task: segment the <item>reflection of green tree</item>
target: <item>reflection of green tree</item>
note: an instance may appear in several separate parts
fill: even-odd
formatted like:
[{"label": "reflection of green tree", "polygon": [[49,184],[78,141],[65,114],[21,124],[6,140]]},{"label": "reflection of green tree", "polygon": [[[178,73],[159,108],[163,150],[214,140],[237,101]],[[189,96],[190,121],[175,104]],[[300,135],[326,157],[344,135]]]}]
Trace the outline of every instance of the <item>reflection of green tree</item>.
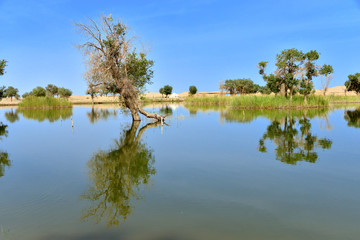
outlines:
[{"label": "reflection of green tree", "polygon": [[111,116],[117,116],[117,110],[115,109],[112,111],[107,110],[109,109],[98,109],[92,108],[91,111],[86,113],[88,118],[90,122],[90,123],[94,123],[100,120],[106,120]]},{"label": "reflection of green tree", "polygon": [[16,111],[14,112],[12,108],[10,111],[5,112],[5,117],[9,122],[13,123],[19,120],[19,117],[17,112]]},{"label": "reflection of green tree", "polygon": [[47,120],[50,122],[54,122],[59,120],[60,119],[64,120],[70,118],[72,115],[72,108],[61,108],[59,109],[17,109],[17,112],[23,115],[24,118],[29,119],[36,120],[40,122]]},{"label": "reflection of green tree", "polygon": [[[9,157],[7,152],[0,151],[0,177],[4,176],[5,168],[5,167],[9,167],[11,166],[11,162],[8,157]],[[8,136],[7,125],[0,123],[0,141],[2,137],[3,136],[7,137]]]},{"label": "reflection of green tree", "polygon": [[274,120],[268,127],[266,132],[260,140],[258,148],[260,152],[266,152],[267,150],[265,144],[266,140],[271,140],[276,146],[275,152],[276,156],[276,159],[289,164],[295,164],[299,161],[303,161],[315,163],[318,158],[318,154],[314,150],[318,148],[325,149],[330,149],[332,145],[332,141],[328,139],[318,139],[317,136],[313,136],[311,132],[311,124],[309,119],[305,116],[297,121],[295,117],[285,117],[281,124],[279,120]]},{"label": "reflection of green tree", "polygon": [[173,112],[172,108],[167,105],[166,106],[162,106],[159,110],[159,113],[163,115],[167,115],[170,116],[174,113]]},{"label": "reflection of green tree", "polygon": [[140,198],[139,193],[140,188],[148,183],[151,175],[155,175],[155,169],[153,165],[155,161],[151,150],[141,141],[141,136],[146,129],[160,125],[156,123],[149,124],[141,128],[136,135],[140,123],[135,120],[129,130],[124,131],[119,140],[116,141],[114,146],[107,150],[102,150],[94,153],[92,157],[88,163],[90,179],[93,184],[89,189],[82,197],[92,202],[91,206],[83,217],[84,219],[93,218],[98,222],[102,219],[106,219],[107,224],[110,226],[119,224],[119,219],[125,220],[134,208],[131,203],[132,200],[137,200]]},{"label": "reflection of green tree", "polygon": [[344,114],[344,117],[347,122],[348,122],[348,126],[351,127],[360,128],[360,108],[359,108],[355,110],[346,110]]},{"label": "reflection of green tree", "polygon": [[273,121],[276,120],[282,121],[286,117],[296,118],[305,115],[310,118],[318,116],[326,116],[329,110],[324,108],[319,109],[295,110],[268,110],[264,109],[250,110],[234,110],[234,109],[222,111],[220,113],[220,118],[225,120],[227,122],[251,122],[259,117],[264,117]]}]

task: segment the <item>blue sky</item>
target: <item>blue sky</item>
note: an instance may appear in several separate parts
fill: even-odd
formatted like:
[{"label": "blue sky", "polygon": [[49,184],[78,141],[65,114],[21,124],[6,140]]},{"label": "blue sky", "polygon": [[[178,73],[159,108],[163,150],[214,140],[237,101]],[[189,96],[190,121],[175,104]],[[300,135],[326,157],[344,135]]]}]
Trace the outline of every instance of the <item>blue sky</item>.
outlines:
[{"label": "blue sky", "polygon": [[[131,27],[139,42],[151,47],[149,58],[155,60],[153,84],[146,87],[150,91],[156,91],[165,84],[173,85],[173,92],[187,92],[190,85],[196,85],[199,91],[217,91],[220,80],[235,78],[251,78],[256,84],[265,85],[256,66],[259,61],[270,61],[268,72],[274,71],[274,58],[282,49],[295,48],[305,51],[315,49],[321,53],[319,64],[332,64],[335,71],[332,86],[343,85],[348,75],[360,71],[360,0],[309,0],[299,1],[281,0],[277,1],[265,0],[251,1],[209,0],[191,1],[181,0],[153,1],[147,0],[139,1],[119,0],[113,1],[77,0],[0,0],[0,59],[8,60],[7,74],[0,77],[0,85],[17,87],[21,94],[37,86],[45,86],[50,83],[69,88],[76,94],[84,94],[87,86],[82,76],[85,71],[85,60],[79,51],[75,48],[75,44],[81,43],[81,37],[73,26],[73,22],[86,22],[87,16],[96,19],[102,14],[110,14],[121,19]],[[315,88],[321,88],[320,79],[315,79]]]}]

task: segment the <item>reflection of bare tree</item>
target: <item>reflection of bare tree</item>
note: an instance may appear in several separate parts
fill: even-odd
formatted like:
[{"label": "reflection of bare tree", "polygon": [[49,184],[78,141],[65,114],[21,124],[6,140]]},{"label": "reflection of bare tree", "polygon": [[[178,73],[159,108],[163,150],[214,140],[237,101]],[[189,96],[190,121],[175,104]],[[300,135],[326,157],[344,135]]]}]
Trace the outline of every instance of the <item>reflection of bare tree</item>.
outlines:
[{"label": "reflection of bare tree", "polygon": [[347,121],[349,127],[351,127],[360,128],[360,108],[359,108],[355,110],[345,110],[344,115],[345,120]]},{"label": "reflection of bare tree", "polygon": [[98,109],[92,108],[91,111],[90,111],[86,113],[88,118],[90,122],[90,123],[94,123],[99,121],[102,120],[107,120],[109,117],[114,116],[114,117],[117,116],[117,112],[118,113],[116,109],[114,109],[111,111],[107,109]]},{"label": "reflection of bare tree", "polygon": [[134,121],[130,129],[124,131],[119,140],[115,141],[115,145],[107,150],[102,150],[94,153],[87,165],[89,168],[89,174],[92,185],[85,194],[82,195],[82,198],[91,201],[91,206],[83,216],[83,219],[93,218],[98,222],[102,219],[106,219],[108,226],[119,225],[119,219],[125,220],[132,211],[134,207],[131,202],[140,198],[139,191],[143,185],[148,184],[151,176],[155,174],[155,169],[153,166],[155,160],[151,150],[146,144],[142,143],[141,138],[146,129],[158,126],[159,122],[148,124],[143,127],[138,131],[140,122]]},{"label": "reflection of bare tree", "polygon": [[305,116],[297,121],[296,118],[290,117],[285,117],[281,124],[278,120],[273,121],[268,127],[266,132],[260,140],[258,148],[260,152],[266,152],[267,150],[265,144],[266,140],[271,140],[276,146],[275,152],[276,154],[276,159],[289,164],[295,164],[299,161],[303,161],[315,163],[318,158],[317,152],[313,151],[317,148],[326,149],[331,149],[332,141],[328,139],[319,139],[311,133],[311,127],[310,120]]}]

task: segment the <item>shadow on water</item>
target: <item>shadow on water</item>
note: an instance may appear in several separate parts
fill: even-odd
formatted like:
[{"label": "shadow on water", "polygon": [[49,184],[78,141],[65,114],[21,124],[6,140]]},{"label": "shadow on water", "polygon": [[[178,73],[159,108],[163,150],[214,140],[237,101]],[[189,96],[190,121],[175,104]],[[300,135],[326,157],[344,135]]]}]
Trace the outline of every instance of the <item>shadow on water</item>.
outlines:
[{"label": "shadow on water", "polygon": [[140,190],[149,183],[150,177],[156,173],[154,166],[155,160],[152,151],[141,139],[142,134],[149,128],[160,126],[160,123],[150,123],[146,125],[138,130],[140,122],[133,122],[131,128],[123,131],[119,139],[115,141],[114,145],[108,149],[95,152],[87,164],[89,171],[89,178],[93,185],[82,195],[82,199],[90,201],[90,206],[83,215],[82,219],[85,221],[92,217],[97,222],[104,220],[108,226],[118,225],[121,220],[125,220],[129,214],[131,214],[134,208],[132,201],[141,199]]},{"label": "shadow on water", "polygon": [[360,108],[358,108],[354,110],[345,110],[344,114],[344,118],[347,122],[349,127],[351,127],[360,128]]}]

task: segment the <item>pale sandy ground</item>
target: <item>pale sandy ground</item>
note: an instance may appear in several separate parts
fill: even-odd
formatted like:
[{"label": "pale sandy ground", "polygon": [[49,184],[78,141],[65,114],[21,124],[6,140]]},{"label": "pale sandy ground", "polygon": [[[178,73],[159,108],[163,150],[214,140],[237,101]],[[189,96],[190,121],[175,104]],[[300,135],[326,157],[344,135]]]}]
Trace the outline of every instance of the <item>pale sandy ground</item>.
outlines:
[{"label": "pale sandy ground", "polygon": [[[80,95],[72,95],[69,99],[72,103],[77,104],[91,104],[91,97],[87,95],[84,96]],[[345,86],[337,86],[328,89],[326,93],[327,96],[345,96]],[[95,97],[94,100],[95,103],[118,103],[120,99],[116,96],[103,96],[101,97]],[[171,100],[169,99],[164,99],[160,93],[151,92],[142,94],[142,96],[148,99],[158,100],[162,99],[163,100]],[[0,101],[0,106],[16,106],[21,100],[12,99],[5,98]],[[222,94],[219,90],[214,92],[199,92],[194,96],[214,96]],[[180,98],[178,99],[182,100],[189,96],[189,92],[178,93]],[[346,96],[356,96],[356,94],[353,90],[352,92],[346,92]],[[316,90],[315,95],[323,95],[323,90]],[[253,95],[261,95],[259,92]]]},{"label": "pale sandy ground", "polygon": [[[337,87],[328,88],[328,90],[326,92],[326,96],[345,96],[345,91],[346,87],[344,86],[335,86]],[[356,96],[356,92],[354,91],[349,91],[351,92],[346,92],[346,96]],[[315,94],[319,95],[323,95],[323,90],[316,90]]]}]

